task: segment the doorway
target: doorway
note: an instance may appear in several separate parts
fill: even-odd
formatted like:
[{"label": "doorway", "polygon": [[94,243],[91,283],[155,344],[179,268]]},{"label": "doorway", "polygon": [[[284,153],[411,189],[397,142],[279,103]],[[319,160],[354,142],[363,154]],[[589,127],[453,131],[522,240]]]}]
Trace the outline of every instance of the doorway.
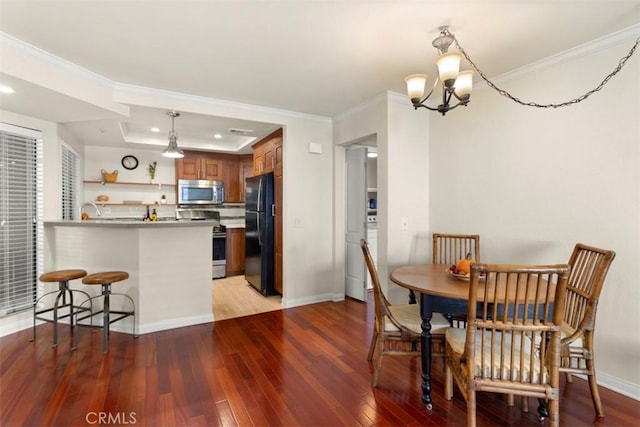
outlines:
[{"label": "doorway", "polygon": [[368,241],[370,251],[377,264],[377,215],[378,209],[377,186],[377,151],[375,147],[375,136],[351,145],[346,150],[345,161],[346,165],[345,200],[346,211],[345,224],[345,296],[366,302],[368,290],[372,288],[371,280],[365,264],[359,242],[363,238]]}]

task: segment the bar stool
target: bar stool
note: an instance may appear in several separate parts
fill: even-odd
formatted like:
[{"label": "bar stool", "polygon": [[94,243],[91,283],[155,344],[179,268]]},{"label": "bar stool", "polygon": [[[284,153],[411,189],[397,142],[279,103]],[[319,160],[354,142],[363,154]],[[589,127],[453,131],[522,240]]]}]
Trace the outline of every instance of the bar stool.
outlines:
[{"label": "bar stool", "polygon": [[[53,271],[42,274],[38,279],[43,283],[58,282],[58,290],[46,293],[37,299],[34,305],[33,328],[33,338],[29,341],[35,341],[36,337],[36,320],[41,320],[47,322],[53,323],[53,341],[52,348],[56,348],[58,341],[58,320],[69,317],[70,319],[70,328],[74,326],[73,316],[84,311],[91,311],[92,307],[90,297],[86,292],[79,290],[73,290],[69,288],[69,281],[87,276],[87,271],[80,269],[69,269]],[[38,310],[38,306],[42,299],[48,296],[57,293],[53,307]],[[83,294],[87,298],[79,305],[74,305],[73,296],[74,291]],[[53,311],[53,319],[46,317],[42,317],[39,315]],[[58,311],[64,308],[69,308],[69,312],[60,316]],[[81,307],[89,300],[89,307]],[[72,351],[76,347],[72,344]],[[67,295],[69,300],[67,303]],[[62,299],[62,304],[59,303]]]},{"label": "bar stool", "polygon": [[[101,272],[88,275],[82,279],[83,284],[88,285],[101,285],[102,289],[101,294],[90,298],[92,300],[103,297],[103,306],[102,310],[94,312],[77,320],[83,320],[91,317],[91,326],[93,326],[93,316],[103,313],[103,354],[108,353],[108,345],[109,325],[126,317],[133,316],[133,325],[132,332],[135,338],[137,338],[135,316],[135,304],[132,298],[126,294],[110,292],[112,284],[129,278],[129,274],[124,271],[110,271],[108,272]],[[129,311],[123,310],[112,310],[110,307],[110,296],[117,295],[127,298],[131,303],[133,309]],[[118,316],[114,318],[109,317],[113,314]]]}]

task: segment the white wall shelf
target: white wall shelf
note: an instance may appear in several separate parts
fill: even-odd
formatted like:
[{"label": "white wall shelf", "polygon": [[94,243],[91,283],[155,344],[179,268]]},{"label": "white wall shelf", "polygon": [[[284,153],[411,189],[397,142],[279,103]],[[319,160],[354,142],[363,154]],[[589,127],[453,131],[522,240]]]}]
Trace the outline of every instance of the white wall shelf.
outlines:
[{"label": "white wall shelf", "polygon": [[94,203],[99,206],[139,206],[143,207],[150,206],[176,206],[172,203],[165,203],[165,204],[153,202],[130,203],[124,202],[113,202],[93,201],[92,201],[86,203]]},{"label": "white wall shelf", "polygon": [[164,186],[168,186],[175,187],[177,184],[161,183],[154,183],[132,182],[114,182],[112,183],[100,181],[85,180],[84,183],[86,184],[90,184],[113,185],[122,185],[145,186],[157,186],[160,190]]}]

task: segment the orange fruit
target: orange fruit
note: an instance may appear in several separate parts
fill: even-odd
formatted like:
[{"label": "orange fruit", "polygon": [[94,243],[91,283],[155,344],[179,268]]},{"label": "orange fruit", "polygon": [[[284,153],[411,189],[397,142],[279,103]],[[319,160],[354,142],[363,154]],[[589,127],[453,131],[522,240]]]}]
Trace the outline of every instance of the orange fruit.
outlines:
[{"label": "orange fruit", "polygon": [[456,267],[459,271],[465,274],[469,274],[470,272],[470,267],[472,263],[475,263],[475,260],[471,259],[462,259],[457,263]]}]

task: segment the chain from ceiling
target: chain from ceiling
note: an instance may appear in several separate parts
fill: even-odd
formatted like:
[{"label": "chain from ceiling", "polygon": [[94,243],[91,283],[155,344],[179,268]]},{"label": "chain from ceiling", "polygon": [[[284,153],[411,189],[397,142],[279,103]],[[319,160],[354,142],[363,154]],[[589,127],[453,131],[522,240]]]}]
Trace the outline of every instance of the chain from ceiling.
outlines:
[{"label": "chain from ceiling", "polygon": [[499,88],[492,82],[485,75],[470,58],[464,49],[460,45],[455,37],[454,39],[455,45],[467,60],[487,84],[501,95],[504,96],[521,105],[540,108],[555,108],[564,107],[576,104],[586,99],[594,93],[601,90],[608,81],[620,71],[635,52],[636,49],[640,43],[640,38],[636,39],[635,43],[626,56],[621,58],[617,66],[610,74],[606,76],[598,86],[579,97],[574,99],[556,104],[541,104],[534,102],[525,102],[514,96],[505,90]]}]

